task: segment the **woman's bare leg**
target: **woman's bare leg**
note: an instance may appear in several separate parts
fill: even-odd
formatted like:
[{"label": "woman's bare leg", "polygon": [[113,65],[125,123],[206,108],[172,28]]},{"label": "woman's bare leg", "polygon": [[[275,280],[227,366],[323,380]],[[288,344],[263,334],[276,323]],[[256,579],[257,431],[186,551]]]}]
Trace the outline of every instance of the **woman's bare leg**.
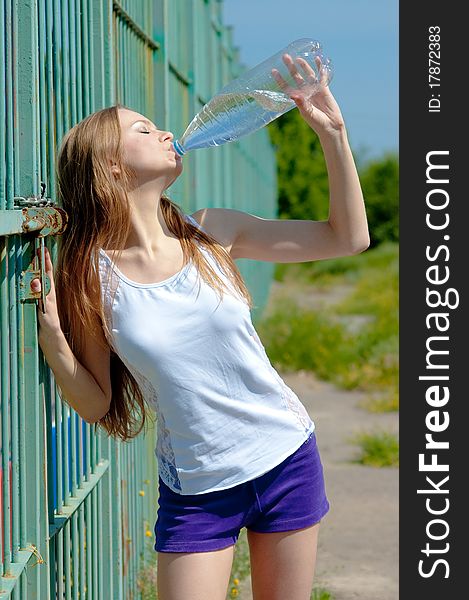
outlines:
[{"label": "woman's bare leg", "polygon": [[263,533],[254,532],[247,529],[247,536],[249,545],[251,565],[251,577],[254,600],[310,600],[312,590],[316,558],[318,533],[320,522],[312,526],[297,530],[283,532]]},{"label": "woman's bare leg", "polygon": [[234,555],[234,545],[220,550],[206,552],[184,553],[158,552],[157,563],[157,591],[159,600],[225,600],[227,593]]}]

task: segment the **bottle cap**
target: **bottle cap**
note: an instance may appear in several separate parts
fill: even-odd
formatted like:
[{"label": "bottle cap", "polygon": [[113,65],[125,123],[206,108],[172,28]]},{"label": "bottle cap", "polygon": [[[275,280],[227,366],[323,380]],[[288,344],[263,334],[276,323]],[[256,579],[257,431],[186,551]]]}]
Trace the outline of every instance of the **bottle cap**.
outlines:
[{"label": "bottle cap", "polygon": [[179,143],[179,141],[177,140],[173,142],[173,147],[175,151],[178,155],[182,157],[185,153],[185,151]]}]

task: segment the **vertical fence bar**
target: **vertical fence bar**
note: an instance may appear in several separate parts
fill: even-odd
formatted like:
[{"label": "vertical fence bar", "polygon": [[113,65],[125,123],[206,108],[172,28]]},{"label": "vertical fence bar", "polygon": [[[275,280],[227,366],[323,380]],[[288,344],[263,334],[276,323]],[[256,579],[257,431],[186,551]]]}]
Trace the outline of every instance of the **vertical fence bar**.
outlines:
[{"label": "vertical fence bar", "polygon": [[96,534],[98,527],[97,502],[97,491],[95,486],[91,494],[91,506],[92,518],[90,522],[92,542],[92,551],[93,583],[92,581],[93,598],[99,599],[98,580],[98,575],[99,563],[98,559],[99,553],[99,549],[97,543],[98,536]]},{"label": "vertical fence bar", "polygon": [[127,106],[131,104],[130,95],[129,75],[128,44],[128,26],[126,22],[122,20],[122,45],[123,67],[123,74],[122,81],[123,85],[122,94],[122,98],[124,102]]},{"label": "vertical fence bar", "polygon": [[[221,87],[227,84],[229,80],[229,76],[231,49],[231,30],[220,23],[221,31],[220,41],[221,43]],[[223,147],[222,162],[223,175],[222,186],[223,190],[222,195],[222,204],[226,207],[232,207],[231,194],[230,162],[229,162],[231,150],[229,143]]]},{"label": "vertical fence bar", "polygon": [[127,575],[129,566],[128,543],[128,510],[127,487],[127,483],[126,479],[127,473],[127,446],[124,442],[120,448],[120,459],[119,463],[120,469],[120,478],[119,482],[121,501],[121,513],[119,517],[122,522],[122,557],[123,557],[121,574],[123,581],[124,594],[128,594],[128,579]]},{"label": "vertical fence bar", "polygon": [[92,525],[91,516],[91,496],[87,495],[84,505],[85,504],[86,542],[86,578],[87,596],[87,600],[93,598],[92,581],[93,574],[92,573],[92,534],[91,529]]},{"label": "vertical fence bar", "polygon": [[109,467],[105,476],[104,476],[101,488],[102,495],[101,518],[101,527],[102,537],[107,543],[101,544],[103,564],[109,565],[109,576],[106,582],[107,589],[110,597],[115,597],[114,590],[115,549],[114,547],[115,543],[114,538],[115,537],[111,511],[111,505],[115,498],[112,493],[113,467],[111,463],[111,456],[110,449],[111,441],[109,438],[104,440],[102,445],[103,453],[103,458],[109,460]]},{"label": "vertical fence bar", "polygon": [[68,452],[70,457],[71,485],[71,496],[74,497],[77,495],[77,458],[76,454],[77,440],[77,431],[76,433],[78,414],[71,408],[69,412],[70,416],[70,445],[68,448]]},{"label": "vertical fence bar", "polygon": [[[97,539],[97,547],[99,550],[100,559],[98,565],[98,597],[101,598],[105,597],[105,589],[108,590],[108,580],[110,577],[110,572],[108,575],[107,569],[104,569],[104,564],[102,560],[103,538],[102,531],[103,531],[102,512],[102,485],[95,487],[96,493],[96,514],[98,515],[97,520],[97,529],[94,530],[94,534]],[[107,575],[106,582],[104,580],[105,575]]]},{"label": "vertical fence bar", "polygon": [[99,88],[99,95],[96,100],[99,107],[102,108],[107,105],[106,96],[107,83],[105,80],[105,71],[106,67],[105,63],[106,59],[105,47],[106,43],[107,27],[106,29],[107,21],[105,17],[105,2],[98,2],[99,17],[96,21],[97,24],[94,31],[94,36],[99,42],[99,52],[96,50],[94,58],[96,62],[95,72],[96,84]]},{"label": "vertical fence bar", "polygon": [[88,108],[90,113],[96,111],[96,92],[95,85],[94,62],[94,54],[95,50],[93,33],[94,31],[95,13],[98,3],[91,0],[84,0],[86,8],[86,36],[88,51],[87,59],[88,61],[88,83],[86,95],[88,96],[89,100]]},{"label": "vertical fence bar", "polygon": [[113,67],[112,72],[114,85],[112,87],[109,91],[112,97],[113,97],[117,103],[121,97],[120,88],[121,83],[120,80],[120,75],[117,69],[117,65],[119,61],[120,53],[119,42],[120,44],[120,38],[118,29],[119,25],[119,22],[112,8],[112,0],[109,0],[110,5],[109,20],[109,28],[115,44],[108,44],[108,56],[112,62]]},{"label": "vertical fence bar", "polygon": [[[45,415],[46,439],[47,444],[46,448],[47,452],[47,487],[48,513],[48,521],[51,525],[54,521],[54,514],[55,510],[53,492],[53,488],[56,478],[54,470],[54,466],[51,459],[53,450],[52,446],[54,442],[52,430],[52,405],[53,385],[50,371],[45,360],[41,360],[41,372],[44,379]],[[55,574],[55,568],[49,568],[50,589],[52,594],[56,587]],[[50,564],[55,566],[55,543],[48,544],[49,552]]]},{"label": "vertical fence bar", "polygon": [[54,11],[53,18],[53,28],[51,23],[53,35],[53,70],[54,84],[53,88],[55,97],[54,113],[55,121],[56,143],[62,139],[63,135],[63,104],[62,81],[62,39],[60,23],[61,23],[61,0],[53,0]]},{"label": "vertical fence bar", "polygon": [[128,447],[129,455],[128,474],[129,508],[129,529],[130,547],[132,562],[129,575],[130,590],[134,591],[136,582],[135,576],[138,565],[138,558],[136,528],[136,523],[138,515],[135,477],[135,453],[137,445],[137,441],[135,438]]},{"label": "vertical fence bar", "polygon": [[55,411],[55,432],[56,454],[56,512],[61,513],[64,502],[63,495],[64,477],[62,467],[64,461],[63,444],[62,412],[62,402],[58,393],[57,386],[55,386],[55,401],[54,405]]},{"label": "vertical fence bar", "polygon": [[69,454],[70,443],[69,438],[70,407],[65,403],[61,402],[62,412],[61,425],[62,423],[62,464],[64,489],[63,494],[63,504],[66,506],[70,504],[70,483]]},{"label": "vertical fence bar", "polygon": [[64,131],[67,129],[70,122],[70,58],[71,52],[69,30],[69,2],[61,2],[61,18],[60,22],[61,34],[61,43],[60,52],[62,60],[61,65],[62,100],[62,126]]},{"label": "vertical fence bar", "polygon": [[[119,21],[114,13],[112,11],[112,23],[113,35],[116,42],[112,53],[115,58],[115,64],[118,65],[120,61],[120,57],[121,53],[120,47],[121,39],[119,33],[119,29],[120,25]],[[121,79],[119,71],[116,68],[115,81],[115,94],[116,102],[122,98],[121,91]]]},{"label": "vertical fence bar", "polygon": [[[47,182],[47,157],[46,153],[47,147],[47,120],[46,97],[47,93],[46,64],[46,34],[45,11],[45,0],[38,0],[38,68],[39,100],[38,106],[39,114],[39,120],[38,124],[39,128],[40,143],[39,147],[40,155],[40,165],[41,181]],[[50,190],[47,189],[48,195],[50,195]]]},{"label": "vertical fence bar", "polygon": [[84,439],[84,421],[78,416],[78,425],[79,429],[78,438],[78,487],[81,488],[83,487],[84,477],[84,459],[83,461],[84,445],[83,441]]},{"label": "vertical fence bar", "polygon": [[10,210],[13,206],[14,168],[14,140],[13,136],[14,130],[14,114],[13,91],[13,70],[17,70],[13,60],[15,52],[15,34],[14,21],[17,15],[13,14],[11,0],[7,0],[6,4],[5,25],[6,42],[5,49],[5,78],[6,108],[5,131],[6,152],[5,157],[5,174],[6,178],[4,207]]},{"label": "vertical fence bar", "polygon": [[103,52],[104,56],[103,71],[105,86],[105,105],[111,105],[115,104],[117,95],[116,80],[116,65],[117,63],[115,51],[117,47],[114,25],[115,21],[114,17],[113,0],[107,0],[106,5],[106,9],[103,16],[104,26],[104,43]]},{"label": "vertical fence bar", "polygon": [[[195,115],[198,111],[198,79],[195,74],[198,68],[199,60],[198,48],[199,44],[197,37],[199,29],[199,22],[198,18],[199,14],[198,6],[198,2],[192,2],[189,9],[190,13],[188,16],[188,37],[187,41],[189,50],[188,71],[188,78],[190,82],[188,86],[188,99],[189,111],[191,115]],[[189,186],[192,191],[190,202],[190,208],[194,211],[198,203],[198,198],[200,194],[197,183],[198,163],[198,156],[196,152],[192,159],[191,165]]]},{"label": "vertical fence bar", "polygon": [[[25,489],[26,483],[25,479],[26,477],[25,469],[26,461],[26,443],[24,426],[26,410],[25,403],[25,369],[24,350],[25,346],[24,327],[24,313],[22,305],[17,307],[17,320],[18,342],[16,350],[18,365],[18,419],[16,423],[19,434],[19,455],[18,459],[19,463],[19,504],[20,534],[19,539],[20,549],[26,548],[26,517],[27,505]],[[18,243],[16,257],[16,274],[21,273],[23,264],[22,257],[22,243]],[[23,600],[26,600],[27,594],[27,587],[26,570],[23,570],[21,578],[21,596]]]},{"label": "vertical fence bar", "polygon": [[6,16],[5,29],[7,38],[6,51],[6,93],[7,105],[6,140],[7,144],[6,155],[6,180],[7,185],[6,194],[6,208],[13,209],[13,190],[15,185],[19,179],[19,162],[16,156],[19,143],[19,131],[15,126],[17,121],[15,97],[18,90],[15,84],[18,73],[18,39],[19,35],[17,2],[14,0],[6,0]]},{"label": "vertical fence bar", "polygon": [[83,86],[82,91],[84,116],[89,115],[91,111],[90,94],[90,84],[89,57],[90,49],[88,44],[89,36],[89,25],[88,2],[87,0],[81,0],[81,25],[82,31],[81,42],[83,61],[82,60],[83,82]]},{"label": "vertical fence bar", "polygon": [[[0,3],[0,64],[7,66],[6,57],[6,46],[8,42],[8,34],[6,30],[6,19],[5,2],[2,0]],[[6,123],[6,108],[5,104],[6,96],[6,75],[8,68],[0,69],[0,123]],[[5,180],[6,174],[2,158],[0,162],[0,210],[6,209],[5,188]],[[5,156],[6,150],[5,129],[0,130],[0,158]],[[0,538],[0,552],[1,550],[1,540]]]},{"label": "vertical fence bar", "polygon": [[77,511],[74,511],[69,520],[70,527],[69,531],[70,535],[70,555],[69,559],[70,563],[70,571],[71,575],[70,580],[70,594],[72,600],[78,600],[78,591],[77,586],[79,581],[77,571]]},{"label": "vertical fence bar", "polygon": [[126,57],[125,61],[126,73],[125,100],[128,105],[135,110],[138,110],[138,107],[134,105],[135,99],[134,92],[132,84],[132,70],[133,66],[132,45],[132,37],[130,27],[127,21],[125,21],[124,26],[125,33],[124,37],[125,41],[125,52],[124,56]]},{"label": "vertical fence bar", "polygon": [[79,579],[77,576],[77,585],[79,585],[79,595],[80,599],[85,598],[85,584],[86,564],[85,560],[86,554],[86,549],[84,545],[85,539],[85,520],[84,503],[82,503],[78,510],[78,536],[79,558]]},{"label": "vertical fence bar", "polygon": [[113,546],[112,563],[114,567],[113,572],[113,590],[115,596],[120,598],[124,595],[122,574],[123,566],[122,525],[122,501],[120,491],[120,482],[121,478],[120,469],[120,442],[109,444],[110,465],[112,469],[110,473],[110,491],[114,496],[115,501],[109,506],[109,517],[112,523],[112,534]]},{"label": "vertical fence bar", "polygon": [[140,563],[140,558],[143,554],[145,542],[144,535],[144,528],[143,524],[144,520],[143,516],[143,512],[145,504],[142,494],[144,491],[144,487],[142,481],[143,459],[145,456],[145,438],[141,436],[138,440],[137,452],[135,457],[136,463],[136,497],[138,512],[136,523],[136,552],[138,564],[137,567]]},{"label": "vertical fence bar", "polygon": [[148,63],[147,59],[146,46],[143,40],[138,39],[137,42],[138,49],[137,50],[137,66],[142,64],[145,73],[145,77],[140,77],[138,81],[138,86],[137,90],[139,106],[146,107],[151,107],[152,103],[148,100],[146,91],[151,89],[151,85],[146,85],[145,80],[149,80],[147,78],[148,71],[147,67]]},{"label": "vertical fence bar", "polygon": [[76,18],[76,0],[69,0],[68,13],[68,28],[70,44],[69,51],[70,79],[69,89],[70,97],[70,122],[73,126],[77,121],[77,98],[80,93],[77,87],[77,55],[76,57],[77,45]]},{"label": "vertical fence bar", "polygon": [[63,529],[63,550],[64,572],[64,582],[65,600],[71,600],[71,576],[70,553],[70,521],[67,521]]},{"label": "vertical fence bar", "polygon": [[2,562],[2,576],[8,575],[10,566],[10,466],[10,460],[9,433],[8,429],[9,423],[9,346],[8,323],[8,308],[9,302],[8,291],[8,281],[7,238],[3,237],[0,240],[0,323],[2,334],[0,341],[1,377],[0,381],[2,398],[1,412],[2,466],[2,509],[3,520],[1,524],[2,534],[1,538]]},{"label": "vertical fence bar", "polygon": [[90,459],[91,473],[95,474],[96,458],[96,436],[94,428],[93,427],[93,431],[90,437]]},{"label": "vertical fence bar", "polygon": [[75,41],[76,63],[76,69],[75,74],[76,78],[77,98],[77,115],[76,120],[77,122],[84,118],[84,111],[85,113],[83,95],[84,95],[83,86],[82,57],[82,25],[81,4],[81,0],[74,0],[73,4],[75,19]]},{"label": "vertical fence bar", "polygon": [[85,443],[86,447],[85,462],[85,466],[86,480],[89,481],[91,473],[91,454],[90,450],[91,442],[91,436],[93,435],[90,424],[85,424]]},{"label": "vertical fence bar", "polygon": [[[2,469],[2,509],[1,537],[2,565],[1,576],[11,576],[11,535],[10,518],[11,514],[10,491],[10,467],[11,463],[9,423],[10,419],[10,359],[9,354],[10,342],[9,319],[10,296],[8,283],[9,271],[8,258],[9,242],[7,237],[1,237],[0,242],[0,326],[1,330],[0,349],[1,371],[0,370],[1,408]],[[5,141],[5,179],[4,196],[1,200],[3,208],[11,208],[11,202],[13,178],[12,154],[13,146],[12,76],[13,60],[12,45],[13,41],[12,22],[12,9],[11,2],[7,0],[5,8],[4,34],[5,38],[5,60],[6,70],[4,83],[6,98]]]},{"label": "vertical fence bar", "polygon": [[[55,104],[55,98],[53,64],[53,54],[54,50],[53,43],[53,4],[50,0],[45,3],[45,10],[46,32],[45,36],[46,52],[45,60],[46,68],[46,84],[47,116],[47,154],[46,163],[48,176],[46,180],[48,189],[50,194],[54,194],[55,176],[54,170],[55,158],[55,149],[56,133],[54,120]],[[55,260],[54,252],[52,256]]]},{"label": "vertical fence bar", "polygon": [[20,544],[19,535],[19,519],[20,515],[19,508],[20,487],[19,482],[19,452],[18,445],[19,441],[17,424],[18,420],[18,378],[19,380],[17,353],[18,343],[16,279],[17,281],[16,262],[17,247],[19,243],[18,235],[7,237],[8,258],[9,318],[9,327],[10,331],[9,342],[10,364],[10,402],[11,462],[12,520],[12,561],[16,562],[18,558],[18,552]]}]

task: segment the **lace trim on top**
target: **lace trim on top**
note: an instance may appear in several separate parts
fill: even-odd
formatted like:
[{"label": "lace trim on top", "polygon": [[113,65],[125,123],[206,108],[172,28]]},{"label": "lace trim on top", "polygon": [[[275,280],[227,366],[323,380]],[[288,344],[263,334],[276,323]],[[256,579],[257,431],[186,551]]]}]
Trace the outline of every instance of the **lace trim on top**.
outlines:
[{"label": "lace trim on top", "polygon": [[310,429],[312,421],[303,404],[299,400],[295,393],[288,387],[271,364],[264,347],[256,331],[253,326],[251,335],[258,344],[264,357],[264,360],[271,370],[272,374],[278,382],[280,386],[282,394],[282,401],[285,407],[295,415],[300,424],[304,427],[306,431]]},{"label": "lace trim on top", "polygon": [[123,361],[129,369],[135,378],[144,396],[151,406],[153,406],[157,415],[157,442],[156,451],[159,462],[159,473],[164,481],[175,489],[182,490],[181,483],[177,472],[175,456],[172,448],[170,431],[166,427],[165,420],[163,414],[160,410],[156,391],[152,383],[138,371],[125,361]]},{"label": "lace trim on top", "polygon": [[[99,256],[99,270],[101,290],[101,295],[104,315],[108,329],[112,332],[113,326],[112,305],[119,283],[119,279],[113,270],[103,260],[101,256]],[[114,346],[113,341],[104,331],[107,340],[112,350],[117,354],[117,352]]]},{"label": "lace trim on top", "polygon": [[[180,480],[177,471],[174,452],[172,448],[170,432],[166,426],[164,417],[160,410],[156,389],[150,381],[117,352],[112,340],[105,336],[112,349],[119,357],[129,370],[137,382],[147,403],[154,408],[157,418],[157,441],[156,452],[158,460],[158,470],[163,480],[175,489],[182,490]],[[119,284],[119,277],[105,259],[100,256],[99,265],[103,305],[103,309],[109,331],[113,329],[112,303]]]}]

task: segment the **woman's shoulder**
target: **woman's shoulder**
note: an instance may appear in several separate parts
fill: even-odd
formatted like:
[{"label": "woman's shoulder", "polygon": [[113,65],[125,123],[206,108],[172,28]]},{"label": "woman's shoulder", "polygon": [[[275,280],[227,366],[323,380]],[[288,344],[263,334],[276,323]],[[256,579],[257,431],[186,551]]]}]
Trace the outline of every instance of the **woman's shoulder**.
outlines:
[{"label": "woman's shoulder", "polygon": [[203,208],[196,211],[191,215],[187,215],[196,225],[200,229],[209,235],[230,254],[236,235],[236,228],[233,224],[233,218],[232,220],[233,211],[230,209],[217,208]]},{"label": "woman's shoulder", "polygon": [[103,297],[107,297],[111,291],[114,294],[119,286],[119,279],[115,271],[113,263],[111,259],[105,251],[101,247],[96,247],[93,253],[91,264],[96,273],[95,264],[95,257],[97,257],[97,263],[98,269],[97,273],[100,281]]},{"label": "woman's shoulder", "polygon": [[188,214],[184,214],[184,216],[185,220],[196,226],[197,228],[202,229],[201,225],[200,224],[193,216]]}]

